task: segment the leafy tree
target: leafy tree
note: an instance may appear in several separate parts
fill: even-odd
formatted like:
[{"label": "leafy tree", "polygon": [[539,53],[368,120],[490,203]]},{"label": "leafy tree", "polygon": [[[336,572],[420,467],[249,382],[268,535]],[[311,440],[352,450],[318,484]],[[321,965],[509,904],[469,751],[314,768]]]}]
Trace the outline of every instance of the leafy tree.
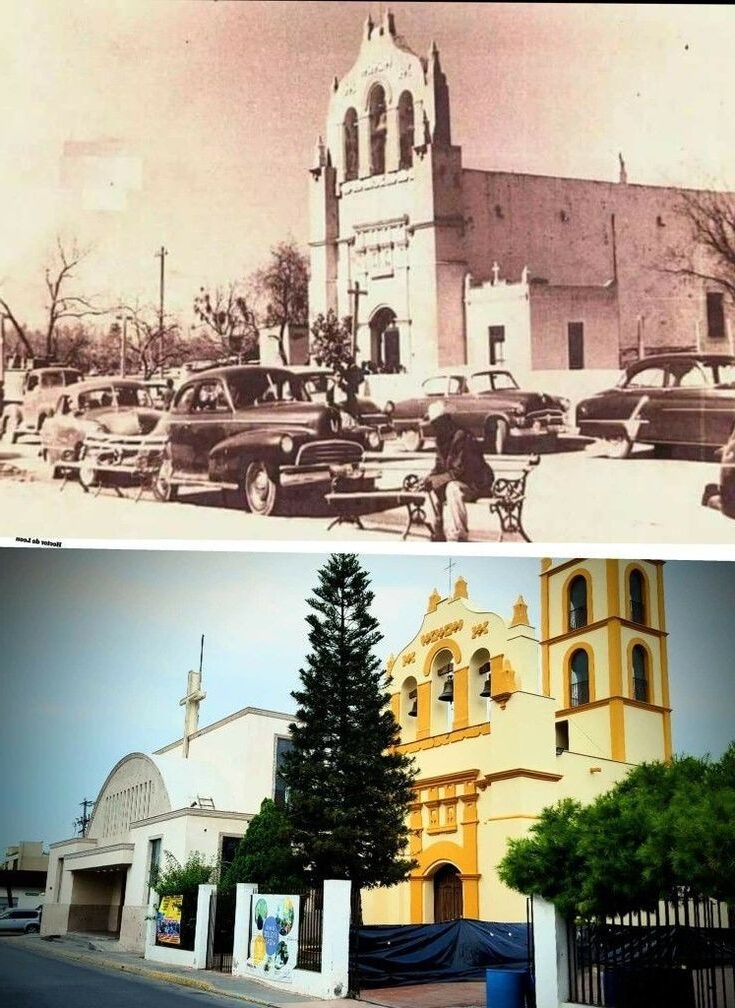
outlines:
[{"label": "leafy tree", "polygon": [[735,840],[732,827],[735,815],[735,742],[718,763],[686,755],[666,763],[641,764],[616,786],[585,808],[568,799],[544,810],[527,837],[509,841],[507,852],[499,867],[500,877],[509,887],[527,894],[538,894],[551,901],[566,915],[577,913],[609,915],[651,908],[677,890],[703,894],[731,903],[735,902]]},{"label": "leafy tree", "polygon": [[157,874],[151,878],[151,884],[155,889],[159,896],[178,895],[195,890],[200,884],[217,883],[219,868],[216,861],[209,862],[199,851],[193,851],[182,866],[175,856],[168,851],[164,851],[165,868],[159,870]]},{"label": "leafy tree", "polygon": [[234,860],[223,875],[221,886],[222,891],[231,891],[239,881],[257,883],[262,892],[288,893],[301,890],[304,885],[304,860],[294,851],[291,824],[287,815],[270,799],[265,799],[258,814],[253,817],[244,836],[240,842]]},{"label": "leafy tree", "polygon": [[258,346],[258,330],[255,313],[244,290],[235,283],[230,283],[224,288],[216,287],[211,291],[202,287],[194,300],[194,313],[204,327],[217,337],[220,344],[219,350],[226,355],[236,355],[244,361],[257,356]]},{"label": "leafy tree", "polygon": [[285,347],[285,335],[289,325],[306,325],[308,318],[308,260],[292,240],[275,245],[271,250],[271,261],[253,275],[254,288],[265,303],[262,323],[267,327],[274,327],[278,329],[276,337],[281,361],[285,366],[288,362]]},{"label": "leafy tree", "polygon": [[311,353],[318,363],[322,364],[337,373],[342,373],[352,359],[352,334],[349,316],[339,321],[334,311],[330,308],[326,315],[319,313],[311,325]]},{"label": "leafy tree", "polygon": [[308,616],[310,651],[300,672],[302,687],[292,694],[298,705],[296,723],[290,725],[294,747],[285,757],[282,774],[288,789],[288,809],[295,847],[315,881],[331,878],[351,880],[355,890],[399,883],[414,864],[406,855],[407,832],[406,819],[414,775],[412,761],[394,749],[399,741],[398,727],[389,706],[386,675],[373,651],[382,637],[370,608],[374,597],[368,577],[353,554],[334,554],[318,574],[319,581],[307,603],[312,610]]}]

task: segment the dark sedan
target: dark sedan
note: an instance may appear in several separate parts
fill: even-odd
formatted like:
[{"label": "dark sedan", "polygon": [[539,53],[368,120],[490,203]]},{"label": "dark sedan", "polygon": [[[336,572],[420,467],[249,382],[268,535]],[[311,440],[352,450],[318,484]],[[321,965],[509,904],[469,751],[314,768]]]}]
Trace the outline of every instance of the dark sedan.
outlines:
[{"label": "dark sedan", "polygon": [[735,419],[735,355],[681,352],[647,357],[628,367],[623,373],[616,387],[582,401],[577,405],[576,417],[579,433],[607,443],[609,453],[617,457],[626,457],[636,442],[653,445],[659,454],[677,446],[693,446],[710,451],[722,445],[729,438]]},{"label": "dark sedan", "polygon": [[74,384],[64,389],[55,401],[54,408],[41,430],[41,450],[54,477],[64,462],[78,462],[82,457],[85,441],[88,437],[104,434],[120,440],[148,435],[155,429],[163,413],[155,408],[145,384],[140,380],[117,378],[97,378]]},{"label": "dark sedan", "polygon": [[161,426],[169,436],[154,489],[160,500],[171,500],[179,486],[210,486],[238,490],[248,511],[268,516],[278,508],[284,488],[328,484],[331,477],[355,481],[355,486],[363,479],[360,465],[365,447],[377,446],[377,431],[357,424],[351,417],[346,423],[338,408],[313,401],[306,383],[298,372],[280,367],[245,365],[208,370],[181,385]]},{"label": "dark sedan", "polygon": [[431,377],[424,381],[419,395],[389,406],[390,417],[396,432],[408,450],[419,450],[423,444],[426,414],[430,403],[443,400],[459,424],[483,441],[487,451],[499,454],[506,452],[522,437],[554,436],[564,428],[568,401],[548,394],[521,390],[509,371],[494,369],[469,375],[450,374]]}]

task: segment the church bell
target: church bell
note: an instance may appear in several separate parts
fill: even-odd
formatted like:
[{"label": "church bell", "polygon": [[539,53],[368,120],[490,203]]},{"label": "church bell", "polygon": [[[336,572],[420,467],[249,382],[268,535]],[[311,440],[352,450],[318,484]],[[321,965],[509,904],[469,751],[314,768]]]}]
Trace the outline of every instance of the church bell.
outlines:
[{"label": "church bell", "polygon": [[488,698],[492,696],[491,683],[491,678],[489,674],[484,682],[483,688],[480,693],[480,696],[484,698]]},{"label": "church bell", "polygon": [[412,699],[412,703],[410,707],[407,712],[408,717],[417,717],[417,691],[413,691],[408,695]]},{"label": "church bell", "polygon": [[449,702],[453,701],[453,676],[448,676],[443,688],[437,699],[440,701]]}]

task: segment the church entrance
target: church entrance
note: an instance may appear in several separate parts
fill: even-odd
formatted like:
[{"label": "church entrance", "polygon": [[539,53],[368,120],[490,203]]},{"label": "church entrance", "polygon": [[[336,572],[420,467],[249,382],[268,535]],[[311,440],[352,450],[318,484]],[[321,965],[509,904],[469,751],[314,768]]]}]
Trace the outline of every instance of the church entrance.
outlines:
[{"label": "church entrance", "polygon": [[451,921],[461,918],[463,913],[462,884],[459,871],[454,865],[449,864],[443,866],[435,873],[433,882],[434,890],[434,922],[439,923]]},{"label": "church entrance", "polygon": [[370,362],[376,371],[388,373],[398,373],[401,367],[400,350],[400,336],[399,331],[395,324],[396,316],[394,311],[386,306],[376,312],[370,321],[371,344],[370,353]]}]

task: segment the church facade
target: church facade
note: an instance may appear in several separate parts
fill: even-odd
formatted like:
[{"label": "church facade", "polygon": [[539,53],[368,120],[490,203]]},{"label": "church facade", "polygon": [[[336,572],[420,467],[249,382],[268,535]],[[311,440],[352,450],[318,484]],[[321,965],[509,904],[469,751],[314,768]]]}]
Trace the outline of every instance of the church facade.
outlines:
[{"label": "church facade", "polygon": [[474,170],[463,165],[462,148],[453,142],[448,84],[435,43],[425,58],[414,53],[396,31],[393,15],[388,11],[377,25],[367,18],[356,63],[344,77],[333,81],[324,136],[317,144],[310,179],[310,316],[332,310],[355,320],[356,358],[388,371],[424,376],[442,368],[467,365],[474,369],[505,364],[524,382],[558,375],[573,387],[581,372],[612,372],[646,353],[674,349],[731,350],[732,311],[718,285],[672,272],[696,244],[680,208],[684,190],[630,183],[621,157],[617,182]]},{"label": "church facade", "polygon": [[51,844],[41,934],[61,934],[69,932],[104,932],[117,935],[123,948],[143,953],[152,876],[157,868],[164,868],[167,851],[183,864],[192,852],[199,852],[210,862],[230,863],[240,841],[263,799],[283,797],[276,771],[281,754],[289,744],[290,715],[248,707],[199,730],[198,709],[203,696],[198,672],[189,673],[189,689],[182,703],[186,706],[185,732],[182,738],[150,754],[135,752],[124,756],[112,769],[101,787],[85,835]]},{"label": "church facade", "polygon": [[408,880],[397,886],[363,894],[366,923],[429,923],[461,917],[499,921],[525,921],[526,899],[504,887],[495,871],[510,838],[525,835],[544,807],[568,796],[587,803],[619,781],[638,763],[672,756],[663,566],[659,561],[594,560],[542,561],[540,579],[541,635],[530,625],[526,603],[519,597],[510,618],[477,609],[469,597],[467,582],[459,578],[450,597],[432,593],[416,636],[387,663],[392,680],[392,707],[401,731],[400,751],[412,755],[418,772],[409,820],[410,852],[416,864]]}]

